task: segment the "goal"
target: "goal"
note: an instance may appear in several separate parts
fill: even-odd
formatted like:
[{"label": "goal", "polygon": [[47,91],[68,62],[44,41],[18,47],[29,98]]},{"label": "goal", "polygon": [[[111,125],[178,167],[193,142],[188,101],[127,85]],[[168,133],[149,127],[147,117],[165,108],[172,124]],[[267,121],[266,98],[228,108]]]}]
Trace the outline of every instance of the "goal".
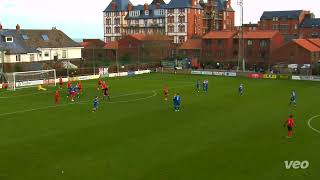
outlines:
[{"label": "goal", "polygon": [[25,88],[32,87],[40,85],[48,85],[56,86],[56,73],[55,68],[51,70],[29,71],[25,72],[21,72],[5,73],[5,75],[8,85],[8,90],[13,90]]}]

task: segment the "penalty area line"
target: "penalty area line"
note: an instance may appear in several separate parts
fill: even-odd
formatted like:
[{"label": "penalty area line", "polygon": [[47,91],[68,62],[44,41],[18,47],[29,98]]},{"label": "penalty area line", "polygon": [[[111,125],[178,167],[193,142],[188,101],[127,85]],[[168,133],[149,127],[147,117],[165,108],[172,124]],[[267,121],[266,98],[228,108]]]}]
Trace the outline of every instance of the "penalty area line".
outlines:
[{"label": "penalty area line", "polygon": [[319,117],[320,117],[320,115],[317,115],[312,117],[308,120],[307,124],[308,123],[309,128],[316,132],[320,134],[320,130],[316,129],[317,128],[312,127],[311,123],[312,121],[313,120]]}]

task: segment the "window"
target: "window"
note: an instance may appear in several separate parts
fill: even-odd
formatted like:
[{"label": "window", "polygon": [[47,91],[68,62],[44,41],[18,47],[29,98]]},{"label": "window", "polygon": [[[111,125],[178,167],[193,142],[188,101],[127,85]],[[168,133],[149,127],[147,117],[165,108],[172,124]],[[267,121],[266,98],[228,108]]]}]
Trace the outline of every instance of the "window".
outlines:
[{"label": "window", "polygon": [[252,40],[248,40],[248,44],[250,47],[253,43],[253,41]]},{"label": "window", "polygon": [[222,40],[218,40],[217,43],[219,47],[224,47],[224,41]]},{"label": "window", "polygon": [[48,41],[49,39],[48,35],[42,35],[42,39],[45,41]]},{"label": "window", "polygon": [[160,15],[164,15],[165,13],[164,9],[160,9]]},{"label": "window", "polygon": [[277,17],[273,17],[273,21],[278,21],[280,19]]},{"label": "window", "polygon": [[26,35],[22,35],[22,36],[24,40],[28,40],[30,38]]},{"label": "window", "polygon": [[46,51],[44,54],[45,57],[49,57],[49,52]]},{"label": "window", "polygon": [[211,40],[205,40],[205,43],[206,47],[211,47]]},{"label": "window", "polygon": [[115,33],[120,33],[120,27],[115,27]]},{"label": "window", "polygon": [[157,19],[153,19],[153,24],[157,24]]},{"label": "window", "polygon": [[289,29],[289,25],[287,24],[281,24],[279,27],[280,30],[288,30]]},{"label": "window", "polygon": [[179,12],[180,14],[185,13],[185,9],[179,9]]},{"label": "window", "polygon": [[144,20],[144,25],[147,26],[148,26],[148,20]]},{"label": "window", "polygon": [[111,34],[111,27],[107,27],[106,30],[106,34]]},{"label": "window", "polygon": [[168,9],[168,13],[170,14],[174,14],[174,9]]},{"label": "window", "polygon": [[13,42],[13,37],[6,37],[6,42]]},{"label": "window", "polygon": [[149,10],[145,10],[145,15],[149,16],[147,15],[149,15]]},{"label": "window", "polygon": [[21,55],[16,55],[16,61],[19,62],[21,61]]},{"label": "window", "polygon": [[298,25],[296,23],[294,26],[295,31],[296,30],[298,29]]},{"label": "window", "polygon": [[30,54],[30,61],[34,61],[35,59],[35,58],[34,54]]},{"label": "window", "polygon": [[181,23],[185,23],[185,16],[179,16],[179,18],[178,22]]},{"label": "window", "polygon": [[67,58],[67,51],[66,50],[62,50],[62,57],[63,59]]},{"label": "window", "polygon": [[115,16],[119,16],[120,14],[121,13],[117,12],[116,11]]},{"label": "window", "polygon": [[174,23],[174,16],[169,16],[168,19],[168,23]]},{"label": "window", "polygon": [[185,26],[183,25],[179,25],[178,30],[178,32],[182,33],[180,32],[185,32]]},{"label": "window", "polygon": [[260,43],[260,47],[266,47],[267,45],[267,41],[265,40],[261,40]]},{"label": "window", "polygon": [[111,42],[111,37],[106,37],[106,42]]},{"label": "window", "polygon": [[272,27],[273,30],[278,30],[279,29],[279,25],[277,24],[273,24]]},{"label": "window", "polygon": [[139,25],[137,24],[139,24],[139,20],[135,20],[135,24]]},{"label": "window", "polygon": [[179,36],[179,43],[184,43],[185,41],[185,37],[183,36]]},{"label": "window", "polygon": [[169,33],[173,33],[174,31],[174,27],[175,26],[172,25],[168,26],[168,31]]},{"label": "window", "polygon": [[120,25],[120,18],[115,18],[115,25]]},{"label": "window", "polygon": [[107,18],[106,21],[106,25],[111,25],[111,19]]}]

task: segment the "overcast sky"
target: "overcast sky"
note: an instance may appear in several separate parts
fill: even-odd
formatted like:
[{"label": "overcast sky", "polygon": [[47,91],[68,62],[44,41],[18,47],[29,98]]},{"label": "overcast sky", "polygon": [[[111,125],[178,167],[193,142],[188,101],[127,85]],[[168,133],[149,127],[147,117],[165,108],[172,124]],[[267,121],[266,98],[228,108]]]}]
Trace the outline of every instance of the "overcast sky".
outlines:
[{"label": "overcast sky", "polygon": [[[0,21],[4,28],[14,28],[18,22],[22,28],[35,29],[47,29],[55,26],[68,34],[71,38],[103,38],[103,23],[102,19],[103,15],[102,12],[112,0],[29,0],[0,0]],[[245,12],[245,18],[244,16],[245,23],[252,22],[254,23],[258,21],[263,11],[270,10],[297,10],[299,9],[310,10],[315,13],[316,17],[320,17],[320,0],[244,0]],[[237,5],[237,0],[232,0],[233,7],[236,11],[236,24],[239,24],[240,17],[238,16],[239,8]],[[130,0],[134,5],[147,3],[151,3],[153,0]],[[166,0],[167,3],[170,0]]]}]

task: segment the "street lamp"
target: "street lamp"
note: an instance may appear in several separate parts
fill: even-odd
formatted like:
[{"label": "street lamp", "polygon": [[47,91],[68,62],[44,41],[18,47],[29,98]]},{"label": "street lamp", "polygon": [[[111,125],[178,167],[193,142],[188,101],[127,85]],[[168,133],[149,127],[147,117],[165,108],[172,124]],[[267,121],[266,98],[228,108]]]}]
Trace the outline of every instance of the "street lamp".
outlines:
[{"label": "street lamp", "polygon": [[240,64],[241,58],[242,60],[242,69],[244,73],[245,69],[245,57],[244,53],[245,55],[244,44],[244,32],[243,28],[244,14],[244,5],[243,0],[238,0],[237,4],[240,6],[240,24],[241,22],[239,37],[239,47],[238,54],[239,52],[238,63],[238,69],[239,71]]}]

